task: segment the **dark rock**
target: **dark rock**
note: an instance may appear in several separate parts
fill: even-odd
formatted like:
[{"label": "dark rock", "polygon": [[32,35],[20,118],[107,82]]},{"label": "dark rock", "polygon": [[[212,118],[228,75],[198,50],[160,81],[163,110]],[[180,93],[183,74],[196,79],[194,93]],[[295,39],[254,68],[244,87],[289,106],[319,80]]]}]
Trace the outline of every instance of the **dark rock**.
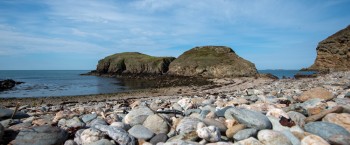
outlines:
[{"label": "dark rock", "polygon": [[5,90],[13,88],[16,84],[16,82],[15,81],[11,79],[7,79],[7,80],[0,81],[0,91],[3,90]]},{"label": "dark rock", "polygon": [[155,57],[136,52],[126,52],[124,53],[120,53],[109,56],[99,61],[97,67],[96,72],[102,74],[155,74],[162,74],[167,72],[169,64],[176,58],[172,57]]},{"label": "dark rock", "polygon": [[271,129],[272,127],[272,125],[270,121],[266,116],[259,112],[251,111],[251,110],[235,108],[234,107],[227,110],[226,110],[225,114],[225,118],[228,119],[234,119],[238,121],[240,123],[246,125],[246,126],[251,128],[255,128],[259,130],[266,129]]},{"label": "dark rock", "polygon": [[4,133],[5,128],[0,124],[0,140],[2,140],[2,137]]},{"label": "dark rock", "polygon": [[305,131],[306,131],[313,134],[317,135],[321,137],[327,141],[330,141],[330,138],[334,136],[350,136],[350,133],[344,128],[338,125],[332,123],[324,122],[313,122],[306,124],[304,127]]},{"label": "dark rock", "polygon": [[39,126],[28,129],[21,130],[14,141],[10,142],[14,145],[26,145],[30,144],[35,145],[59,145],[64,144],[64,143],[68,137],[68,136],[67,132],[57,127],[53,127],[46,125],[42,126]]},{"label": "dark rock", "polygon": [[[12,114],[13,114],[14,110],[9,109],[5,108],[0,108],[0,120],[8,118],[11,118]],[[29,115],[20,111],[17,111],[13,118],[14,119],[18,119],[30,117]]]},{"label": "dark rock", "polygon": [[150,141],[150,142],[152,145],[156,145],[158,143],[162,142],[166,142],[168,138],[167,134],[163,133],[162,133],[155,135]]},{"label": "dark rock", "polygon": [[326,71],[333,70],[350,70],[350,47],[349,49],[350,43],[350,25],[347,27],[337,32],[331,36],[324,40],[319,43],[316,49],[317,51],[317,57],[313,65],[308,68],[308,70]]},{"label": "dark rock", "polygon": [[173,75],[184,76],[200,76],[208,78],[236,77],[249,76],[253,76],[257,75],[257,71],[254,64],[238,56],[231,48],[223,46],[204,46],[202,47],[196,47],[186,52],[181,55],[170,64],[168,73]]}]

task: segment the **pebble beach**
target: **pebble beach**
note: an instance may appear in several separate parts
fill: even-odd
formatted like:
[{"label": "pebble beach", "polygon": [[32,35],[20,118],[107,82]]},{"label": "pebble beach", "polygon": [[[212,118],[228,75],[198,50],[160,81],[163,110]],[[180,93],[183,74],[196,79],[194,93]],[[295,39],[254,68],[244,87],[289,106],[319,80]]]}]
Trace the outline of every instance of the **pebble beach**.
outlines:
[{"label": "pebble beach", "polygon": [[267,78],[236,78],[210,79],[213,83],[209,85],[199,86],[173,87],[154,89],[148,89],[125,93],[68,97],[59,97],[36,99],[31,98],[13,99],[2,99],[0,113],[0,144],[8,144],[19,145],[23,144],[62,145],[113,145],[117,144],[171,145],[199,144],[222,145],[230,144],[239,145],[307,145],[311,144],[324,145],[333,144],[346,145],[350,143],[350,72],[334,72],[313,78],[293,79],[285,79],[275,80]]}]

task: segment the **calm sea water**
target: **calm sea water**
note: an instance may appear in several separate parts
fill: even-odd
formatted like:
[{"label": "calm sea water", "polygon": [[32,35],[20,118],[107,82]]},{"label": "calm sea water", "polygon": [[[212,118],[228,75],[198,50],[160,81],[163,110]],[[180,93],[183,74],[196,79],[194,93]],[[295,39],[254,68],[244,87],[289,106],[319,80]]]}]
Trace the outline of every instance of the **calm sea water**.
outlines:
[{"label": "calm sea water", "polygon": [[5,71],[1,70],[0,73],[0,79],[12,79],[16,81],[26,82],[23,84],[17,85],[10,90],[0,92],[0,98],[17,97],[36,97],[59,96],[82,95],[93,94],[112,93],[124,91],[130,89],[129,87],[124,85],[123,82],[113,78],[109,78],[93,76],[82,76],[78,74],[89,72],[84,70],[76,70],[62,71],[64,70],[54,71],[53,70],[47,71],[38,70],[32,71],[27,70],[15,71]]},{"label": "calm sea water", "polygon": [[284,76],[288,78],[294,78],[294,75],[298,73],[300,74],[304,74],[309,75],[315,73],[315,71],[307,71],[291,70],[258,70],[259,73],[263,73],[265,74],[270,73],[280,78],[282,78]]},{"label": "calm sea water", "polygon": [[[73,70],[65,71],[61,70],[57,71],[49,70],[51,71],[33,70],[35,71],[23,70],[18,71],[16,70],[8,71],[0,70],[0,80],[7,79],[12,79],[16,81],[26,82],[23,84],[17,85],[10,90],[0,92],[0,98],[21,97],[39,97],[62,96],[82,95],[95,94],[100,94],[121,92],[131,90],[133,89],[146,88],[150,86],[147,82],[143,81],[138,82],[134,80],[133,81],[123,80],[119,80],[115,78],[109,78],[93,76],[81,76],[80,74],[88,72],[87,70]],[[259,70],[259,73],[270,73],[277,76],[281,79],[283,76],[290,77],[294,77],[292,76],[300,71],[294,70]]]}]

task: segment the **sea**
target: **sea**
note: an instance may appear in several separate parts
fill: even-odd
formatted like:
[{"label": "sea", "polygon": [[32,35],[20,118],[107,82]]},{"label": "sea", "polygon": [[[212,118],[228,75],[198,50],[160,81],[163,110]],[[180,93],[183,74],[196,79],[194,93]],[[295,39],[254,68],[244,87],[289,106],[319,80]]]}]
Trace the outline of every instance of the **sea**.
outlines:
[{"label": "sea", "polygon": [[[35,97],[43,97],[66,96],[86,95],[95,94],[103,94],[123,92],[132,90],[137,89],[143,89],[149,87],[144,81],[138,83],[137,80],[131,80],[134,82],[130,82],[126,79],[120,80],[122,79],[103,77],[93,76],[79,75],[89,72],[89,70],[0,70],[0,80],[11,79],[24,83],[16,86],[10,90],[0,91],[0,98],[12,98]],[[296,73],[301,73],[297,70],[259,70],[259,73],[270,73],[280,78],[284,77],[283,76],[292,78]]]}]

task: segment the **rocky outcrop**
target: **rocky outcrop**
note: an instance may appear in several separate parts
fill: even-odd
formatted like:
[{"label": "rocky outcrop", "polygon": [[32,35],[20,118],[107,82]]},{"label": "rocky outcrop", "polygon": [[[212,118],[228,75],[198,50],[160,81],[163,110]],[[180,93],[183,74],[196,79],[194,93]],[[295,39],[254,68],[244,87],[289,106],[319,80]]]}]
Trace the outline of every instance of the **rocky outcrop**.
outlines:
[{"label": "rocky outcrop", "polygon": [[308,70],[326,71],[328,70],[337,71],[350,70],[350,24],[348,27],[342,30],[341,30],[324,40],[319,43],[316,49],[317,51],[317,57],[314,63],[311,67],[308,68]]},{"label": "rocky outcrop", "polygon": [[24,82],[17,82],[11,79],[6,79],[8,80],[4,80],[0,81],[0,91],[7,90],[12,88],[16,86],[15,85],[21,84]]},{"label": "rocky outcrop", "polygon": [[168,73],[173,75],[192,76],[200,76],[210,78],[235,77],[250,76],[255,76],[257,73],[257,71],[254,64],[238,56],[231,48],[223,46],[204,46],[202,47],[196,47],[184,53],[175,60],[170,64]]},{"label": "rocky outcrop", "polygon": [[136,52],[126,52],[124,53],[118,53],[107,57],[99,61],[97,67],[96,72],[100,74],[162,74],[167,72],[169,64],[176,58],[172,57],[155,57],[140,53]]}]

